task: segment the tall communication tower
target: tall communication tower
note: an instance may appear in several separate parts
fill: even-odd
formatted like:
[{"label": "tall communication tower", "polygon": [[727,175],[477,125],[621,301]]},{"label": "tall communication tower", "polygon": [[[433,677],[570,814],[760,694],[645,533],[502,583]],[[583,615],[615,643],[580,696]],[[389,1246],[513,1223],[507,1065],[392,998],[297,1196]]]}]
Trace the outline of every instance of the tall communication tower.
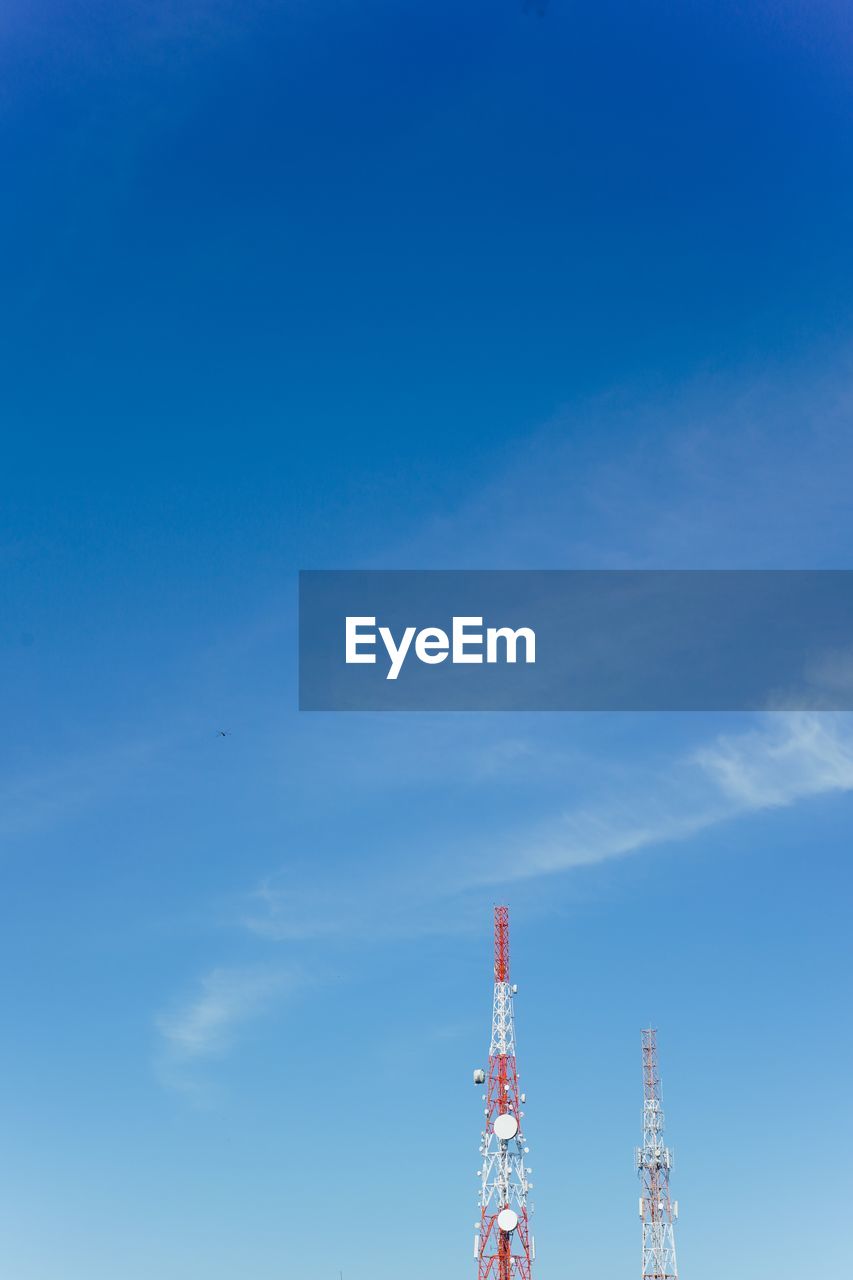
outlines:
[{"label": "tall communication tower", "polygon": [[664,1121],[661,1097],[661,1086],[657,1063],[656,1031],[650,1028],[642,1031],[642,1052],[644,1095],[643,1128],[643,1147],[636,1150],[636,1162],[642,1188],[639,1207],[643,1235],[642,1250],[642,1280],[677,1280],[677,1270],[674,1231],[674,1223],[678,1216],[678,1203],[670,1199],[669,1178],[673,1162],[671,1150],[663,1143]]},{"label": "tall communication tower", "polygon": [[531,1169],[524,1164],[528,1151],[522,1131],[524,1093],[519,1092],[516,1060],[513,1003],[518,987],[510,984],[509,917],[508,907],[500,906],[494,909],[494,995],[488,1075],[481,1069],[474,1072],[474,1084],[488,1083],[484,1101],[485,1127],[481,1135],[480,1218],[474,1240],[474,1253],[478,1266],[478,1280],[531,1280],[531,1265],[535,1255],[535,1243],[529,1229],[527,1195],[533,1184],[527,1180]]}]

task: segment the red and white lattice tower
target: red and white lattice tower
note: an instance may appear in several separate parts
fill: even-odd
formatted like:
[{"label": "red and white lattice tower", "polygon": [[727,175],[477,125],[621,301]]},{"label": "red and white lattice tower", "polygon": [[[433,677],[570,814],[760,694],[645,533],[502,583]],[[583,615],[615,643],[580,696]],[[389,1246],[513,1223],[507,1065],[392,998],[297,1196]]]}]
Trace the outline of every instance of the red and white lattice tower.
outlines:
[{"label": "red and white lattice tower", "polygon": [[644,1090],[643,1147],[636,1149],[636,1161],[642,1189],[639,1205],[643,1236],[642,1249],[642,1280],[677,1280],[677,1270],[674,1231],[674,1223],[678,1215],[678,1203],[670,1198],[669,1177],[673,1162],[672,1153],[663,1140],[664,1120],[657,1060],[656,1031],[652,1029],[642,1031],[642,1053]]},{"label": "red and white lattice tower", "polygon": [[[531,1265],[535,1255],[535,1245],[529,1228],[527,1196],[532,1184],[527,1179],[532,1170],[524,1164],[528,1151],[522,1129],[524,1094],[519,1092],[516,1058],[513,1003],[517,988],[510,983],[509,924],[508,907],[500,906],[494,910],[494,994],[487,1091],[484,1095],[486,1124],[481,1136],[481,1166],[480,1220],[474,1242],[474,1252],[478,1268],[478,1280],[531,1280]],[[485,1083],[486,1075],[482,1070],[475,1072],[475,1083]]]}]

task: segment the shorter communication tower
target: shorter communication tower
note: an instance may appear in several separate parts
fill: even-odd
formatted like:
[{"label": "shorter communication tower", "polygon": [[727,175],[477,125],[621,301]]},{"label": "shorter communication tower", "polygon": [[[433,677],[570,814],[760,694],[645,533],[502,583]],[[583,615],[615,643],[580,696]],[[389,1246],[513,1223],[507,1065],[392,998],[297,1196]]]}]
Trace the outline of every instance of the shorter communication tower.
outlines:
[{"label": "shorter communication tower", "polygon": [[674,1231],[674,1223],[678,1216],[678,1203],[670,1199],[669,1179],[673,1161],[671,1151],[663,1142],[664,1120],[661,1097],[661,1086],[657,1063],[656,1030],[649,1028],[642,1032],[642,1048],[644,1099],[643,1124],[643,1147],[636,1149],[636,1162],[642,1188],[639,1206],[643,1234],[642,1247],[642,1280],[677,1280],[677,1270]]}]

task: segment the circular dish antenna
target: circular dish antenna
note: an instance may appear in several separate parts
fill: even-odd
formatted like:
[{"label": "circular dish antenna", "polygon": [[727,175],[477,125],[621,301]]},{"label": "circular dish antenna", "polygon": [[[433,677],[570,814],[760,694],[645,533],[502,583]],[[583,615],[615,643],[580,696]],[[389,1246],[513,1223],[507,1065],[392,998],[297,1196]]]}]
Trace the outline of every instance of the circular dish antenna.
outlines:
[{"label": "circular dish antenna", "polygon": [[493,1126],[495,1135],[502,1141],[508,1141],[515,1137],[518,1131],[518,1122],[514,1115],[507,1113],[503,1113],[496,1118]]},{"label": "circular dish antenna", "polygon": [[473,1080],[475,1085],[482,1085],[485,1081],[486,1078],[484,1070],[479,1068],[474,1070],[473,1075]]},{"label": "circular dish antenna", "polygon": [[497,1221],[498,1227],[503,1231],[507,1233],[513,1232],[518,1226],[518,1215],[511,1209],[505,1208],[498,1214]]}]

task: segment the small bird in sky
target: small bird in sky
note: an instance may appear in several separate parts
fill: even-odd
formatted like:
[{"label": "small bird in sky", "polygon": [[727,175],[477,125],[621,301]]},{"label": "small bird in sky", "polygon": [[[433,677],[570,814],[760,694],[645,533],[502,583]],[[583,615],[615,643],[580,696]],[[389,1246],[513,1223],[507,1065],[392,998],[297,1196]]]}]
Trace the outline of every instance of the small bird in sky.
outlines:
[{"label": "small bird in sky", "polygon": [[226,736],[230,736],[230,732],[223,729],[217,730],[217,736],[225,737]]}]

